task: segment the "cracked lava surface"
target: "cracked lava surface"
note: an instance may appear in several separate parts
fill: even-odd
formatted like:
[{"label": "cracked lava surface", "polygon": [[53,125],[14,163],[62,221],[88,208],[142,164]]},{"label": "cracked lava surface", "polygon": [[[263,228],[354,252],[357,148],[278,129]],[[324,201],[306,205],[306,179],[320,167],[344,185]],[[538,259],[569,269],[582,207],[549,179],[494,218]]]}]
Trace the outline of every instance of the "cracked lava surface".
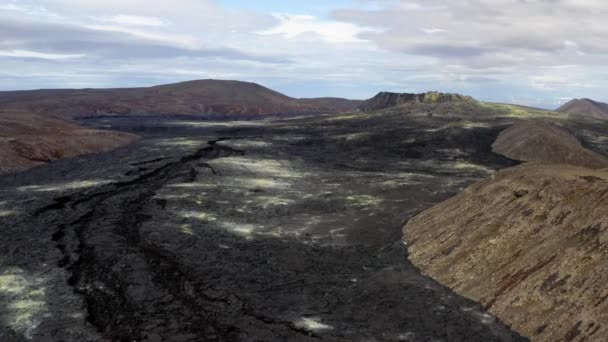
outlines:
[{"label": "cracked lava surface", "polygon": [[518,341],[523,339],[475,304],[421,274],[407,259],[407,247],[401,243],[401,226],[419,212],[458,193],[464,187],[496,170],[516,163],[491,152],[490,145],[507,122],[463,126],[452,117],[382,113],[383,117],[359,113],[351,115],[239,122],[210,122],[181,117],[83,119],[83,124],[140,134],[141,140],[111,152],[61,160],[25,172],[0,178],[0,224],[3,228],[0,251],[0,341],[400,341]]}]

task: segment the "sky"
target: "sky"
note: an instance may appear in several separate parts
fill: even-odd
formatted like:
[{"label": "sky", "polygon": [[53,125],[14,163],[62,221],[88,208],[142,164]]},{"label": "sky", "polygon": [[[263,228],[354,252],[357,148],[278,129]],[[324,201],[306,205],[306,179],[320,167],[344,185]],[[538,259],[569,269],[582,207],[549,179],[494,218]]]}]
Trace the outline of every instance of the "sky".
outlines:
[{"label": "sky", "polygon": [[303,1],[261,0],[0,0],[0,90],[147,86],[196,79],[232,79],[256,82],[294,97],[335,96],[362,99],[371,97],[380,91],[413,92],[437,91],[463,93],[481,100],[522,104],[552,109],[571,99],[587,97],[608,103],[608,2],[601,0],[311,0]]}]

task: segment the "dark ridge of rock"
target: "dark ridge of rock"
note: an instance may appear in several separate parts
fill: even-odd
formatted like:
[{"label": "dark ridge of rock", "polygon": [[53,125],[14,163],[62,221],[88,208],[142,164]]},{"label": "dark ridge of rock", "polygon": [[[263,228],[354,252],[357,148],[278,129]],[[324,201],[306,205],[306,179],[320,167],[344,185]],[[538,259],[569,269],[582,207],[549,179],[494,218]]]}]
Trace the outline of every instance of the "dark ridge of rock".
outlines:
[{"label": "dark ridge of rock", "polygon": [[292,98],[257,84],[248,82],[216,80],[198,80],[144,88],[86,89],[65,89],[0,92],[0,109],[26,110],[35,113],[64,118],[78,118],[91,116],[187,114],[205,117],[238,116],[254,116],[263,115],[336,113],[355,109],[362,101],[337,98],[323,98],[301,99]]},{"label": "dark ridge of rock", "polygon": [[605,323],[608,318],[608,277],[606,262],[608,254],[608,169],[594,170],[565,165],[529,163],[501,171],[488,179],[473,185],[455,197],[420,214],[409,222],[404,229],[405,240],[409,246],[410,260],[425,273],[464,296],[480,302],[494,314],[516,330],[536,341],[599,341],[608,336],[608,327]]},{"label": "dark ridge of rock", "polygon": [[505,156],[513,160],[535,162],[566,164],[597,169],[608,167],[608,159],[600,154],[584,148],[579,140],[573,135],[565,129],[546,122],[538,120],[532,121],[522,121],[501,132],[497,139],[492,146],[494,152]]},{"label": "dark ridge of rock", "polygon": [[371,111],[384,109],[410,103],[427,103],[432,104],[452,102],[470,102],[475,101],[472,97],[456,94],[434,92],[420,93],[422,94],[404,93],[380,92],[374,97],[363,102],[358,108],[361,111]]},{"label": "dark ridge of rock", "polygon": [[590,99],[585,98],[583,99],[574,99],[565,104],[556,110],[559,112],[569,113],[577,116],[595,119],[608,119],[608,104],[600,102],[595,101]]}]

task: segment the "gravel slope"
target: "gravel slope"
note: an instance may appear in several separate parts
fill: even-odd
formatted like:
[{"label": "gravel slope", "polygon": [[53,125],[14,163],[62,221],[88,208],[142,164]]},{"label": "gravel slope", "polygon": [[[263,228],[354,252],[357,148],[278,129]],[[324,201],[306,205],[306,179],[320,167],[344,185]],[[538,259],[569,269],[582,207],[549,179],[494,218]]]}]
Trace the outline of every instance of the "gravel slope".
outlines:
[{"label": "gravel slope", "polygon": [[608,170],[594,170],[563,165],[529,163],[518,167],[501,171],[494,176],[474,185],[455,197],[422,213],[408,223],[404,230],[410,253],[410,259],[428,275],[453,288],[456,292],[479,301],[492,312],[535,341],[564,341],[603,340],[608,334],[606,327],[608,289],[605,268],[608,219]]}]

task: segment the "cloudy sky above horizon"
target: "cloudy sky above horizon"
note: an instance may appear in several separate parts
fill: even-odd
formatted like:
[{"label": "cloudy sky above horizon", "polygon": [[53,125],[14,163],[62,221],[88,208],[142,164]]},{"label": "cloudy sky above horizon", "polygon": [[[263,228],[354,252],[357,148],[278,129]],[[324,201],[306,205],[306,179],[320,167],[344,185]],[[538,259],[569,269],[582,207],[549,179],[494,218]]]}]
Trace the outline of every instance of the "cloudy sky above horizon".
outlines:
[{"label": "cloudy sky above horizon", "polygon": [[352,98],[367,98],[382,90],[405,92],[441,91],[463,93],[484,100],[515,103],[552,108],[572,98],[587,97],[608,102],[608,27],[605,20],[608,10],[608,3],[601,0],[419,0],[317,0],[299,1],[263,0],[0,0],[0,90],[51,88],[118,87],[145,86],[201,78],[232,79],[257,82],[294,97],[338,96]]}]

